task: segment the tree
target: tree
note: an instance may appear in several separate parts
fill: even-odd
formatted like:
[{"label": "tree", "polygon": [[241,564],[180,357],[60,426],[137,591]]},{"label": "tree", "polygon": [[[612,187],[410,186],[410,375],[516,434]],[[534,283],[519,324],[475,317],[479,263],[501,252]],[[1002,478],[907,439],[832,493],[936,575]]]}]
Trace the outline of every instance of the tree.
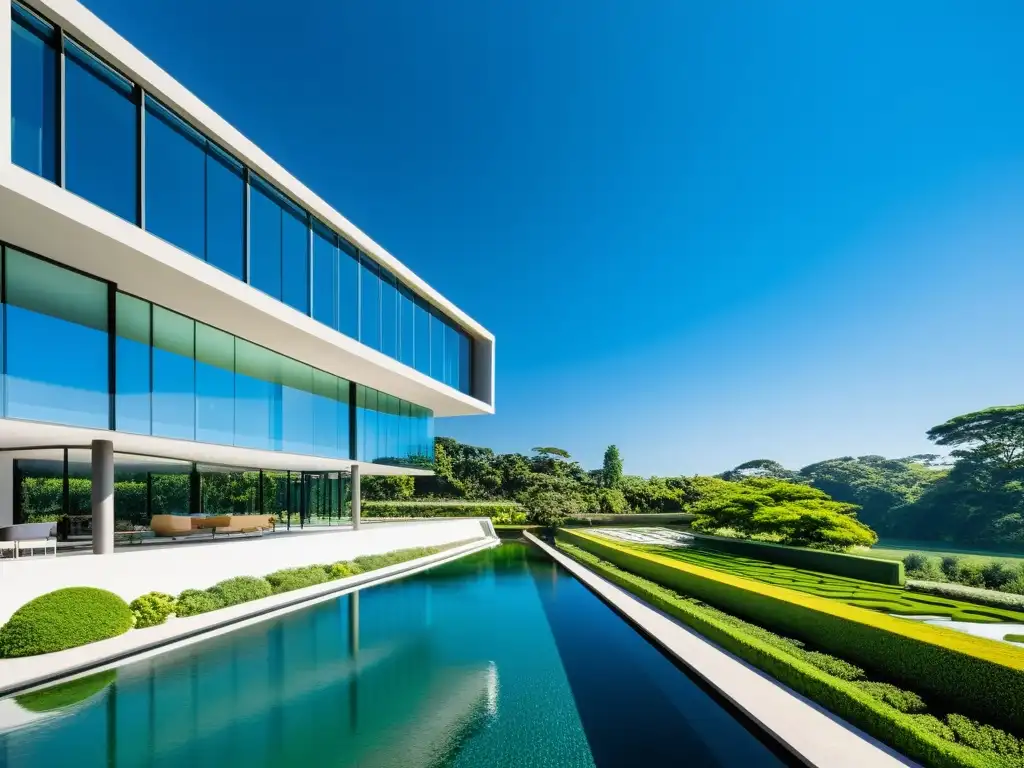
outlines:
[{"label": "tree", "polygon": [[414,477],[407,475],[384,475],[382,476],[367,476],[362,480],[361,489],[361,496],[367,500],[407,500],[412,498],[414,490]]},{"label": "tree", "polygon": [[598,492],[597,497],[599,512],[605,514],[624,514],[630,511],[625,497],[622,491],[616,488],[601,488]]},{"label": "tree", "polygon": [[571,458],[571,456],[569,452],[561,448],[550,446],[540,446],[532,448],[533,451],[543,457],[556,456],[567,460]]},{"label": "tree", "polygon": [[927,437],[942,446],[965,447],[952,452],[953,456],[959,458],[972,454],[976,458],[994,461],[1003,469],[1008,470],[1024,468],[1024,405],[997,406],[957,416],[928,430]]},{"label": "tree", "polygon": [[755,459],[741,464],[733,469],[722,473],[721,478],[727,480],[739,480],[758,477],[790,480],[795,478],[796,473],[783,467],[779,462],[768,459]]},{"label": "tree", "polygon": [[602,485],[606,488],[613,488],[617,487],[621,480],[623,475],[623,468],[622,461],[617,446],[613,444],[608,446],[604,454],[601,478]]}]

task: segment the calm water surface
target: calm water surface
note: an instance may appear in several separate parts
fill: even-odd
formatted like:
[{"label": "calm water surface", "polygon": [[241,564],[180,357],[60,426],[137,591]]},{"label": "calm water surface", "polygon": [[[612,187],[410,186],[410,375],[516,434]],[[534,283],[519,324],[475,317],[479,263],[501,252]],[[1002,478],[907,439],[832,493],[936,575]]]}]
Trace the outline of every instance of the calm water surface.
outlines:
[{"label": "calm water surface", "polygon": [[611,767],[658,766],[779,766],[779,758],[564,570],[527,545],[506,542],[500,548],[480,553],[411,578],[326,602],[272,621],[71,684],[0,701],[0,765],[15,768],[45,766],[215,766],[219,768],[302,765],[371,768]]}]

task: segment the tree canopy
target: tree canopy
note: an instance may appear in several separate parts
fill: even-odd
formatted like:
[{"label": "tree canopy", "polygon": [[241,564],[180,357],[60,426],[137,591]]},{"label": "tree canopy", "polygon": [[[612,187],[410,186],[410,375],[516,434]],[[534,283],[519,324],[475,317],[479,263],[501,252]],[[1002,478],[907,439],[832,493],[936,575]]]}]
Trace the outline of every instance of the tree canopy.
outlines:
[{"label": "tree canopy", "polygon": [[609,445],[604,453],[601,477],[602,484],[607,488],[616,488],[622,479],[623,471],[623,466],[620,454],[616,445]]}]

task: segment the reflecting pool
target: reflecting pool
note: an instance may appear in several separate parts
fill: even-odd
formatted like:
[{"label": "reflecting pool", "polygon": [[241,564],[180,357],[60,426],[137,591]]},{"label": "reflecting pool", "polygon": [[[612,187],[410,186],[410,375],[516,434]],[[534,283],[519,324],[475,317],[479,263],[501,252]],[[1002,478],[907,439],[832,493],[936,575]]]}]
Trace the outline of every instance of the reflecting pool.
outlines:
[{"label": "reflecting pool", "polygon": [[190,766],[357,766],[361,768],[440,768],[622,766],[777,766],[782,761],[722,707],[563,569],[528,545],[512,542],[400,581],[364,590],[176,651],[44,690],[0,700],[0,766]]}]

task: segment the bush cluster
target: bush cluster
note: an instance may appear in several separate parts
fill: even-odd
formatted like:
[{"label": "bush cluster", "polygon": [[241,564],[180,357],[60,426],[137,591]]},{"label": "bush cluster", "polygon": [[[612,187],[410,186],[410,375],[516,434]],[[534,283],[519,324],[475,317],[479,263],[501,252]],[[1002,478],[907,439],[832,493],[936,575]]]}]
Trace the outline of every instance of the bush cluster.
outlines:
[{"label": "bush cluster", "polygon": [[188,589],[179,594],[176,603],[176,615],[180,617],[187,617],[201,614],[224,607],[223,602],[208,591],[204,590]]},{"label": "bush cluster", "polygon": [[[920,711],[921,699],[916,694],[887,684],[864,680],[850,682],[827,673],[792,652],[788,645],[795,642],[731,615],[715,610],[693,598],[683,597],[657,582],[624,570],[592,553],[566,543],[559,531],[559,548],[609,580],[684,622],[709,639],[921,763],[939,768],[986,768],[1018,764],[1002,758],[1012,756],[1014,746],[1022,743],[1003,731],[962,718],[988,737],[988,743],[999,743],[993,731],[1005,735],[1006,741],[1000,745],[1006,752],[973,747],[948,724],[929,714],[909,714],[901,710]],[[954,715],[949,715],[969,739],[971,734]]]},{"label": "bush cluster", "polygon": [[907,587],[912,591],[944,597],[959,599],[986,606],[1024,611],[1024,595],[1015,594],[1009,592],[989,590],[981,587],[972,587],[956,583],[950,583],[930,581],[908,580]]},{"label": "bush cluster", "polygon": [[496,522],[495,518],[500,517],[510,524],[520,524],[526,521],[526,513],[522,506],[513,502],[466,503],[410,502],[365,501],[362,506],[362,516],[368,518],[387,518],[408,517],[419,518],[448,517],[488,517]]},{"label": "bush cluster", "polygon": [[985,562],[963,559],[955,555],[947,555],[940,558],[931,556],[918,552],[911,552],[904,557],[903,561],[907,577],[915,580],[934,582],[949,582],[969,587],[1006,592],[1024,596],[1024,563],[1014,567],[1001,560],[992,560]]},{"label": "bush cluster", "polygon": [[20,607],[0,630],[0,657],[8,658],[34,655],[59,651],[118,636],[132,628],[135,619],[126,602],[112,592],[92,587],[71,587],[56,590],[40,596]]},{"label": "bush cluster", "polygon": [[587,550],[621,568],[665,586],[693,596],[730,613],[783,634],[805,640],[820,649],[875,671],[893,682],[915,685],[944,704],[954,706],[971,715],[1001,726],[1024,731],[1024,650],[1011,646],[908,621],[834,601],[698,567],[650,553],[637,551],[572,530],[559,530],[558,537]]},{"label": "bush cluster", "polygon": [[271,585],[266,578],[247,576],[239,576],[222,581],[209,588],[208,593],[216,599],[225,607],[231,606],[270,596],[273,592]]},{"label": "bush cluster", "polygon": [[283,569],[267,575],[266,579],[274,594],[278,594],[323,583],[329,580],[329,574],[326,567],[318,565]]},{"label": "bush cluster", "polygon": [[176,611],[176,602],[173,596],[158,592],[150,592],[135,599],[128,605],[135,618],[135,628],[145,628],[165,623],[166,619]]}]

